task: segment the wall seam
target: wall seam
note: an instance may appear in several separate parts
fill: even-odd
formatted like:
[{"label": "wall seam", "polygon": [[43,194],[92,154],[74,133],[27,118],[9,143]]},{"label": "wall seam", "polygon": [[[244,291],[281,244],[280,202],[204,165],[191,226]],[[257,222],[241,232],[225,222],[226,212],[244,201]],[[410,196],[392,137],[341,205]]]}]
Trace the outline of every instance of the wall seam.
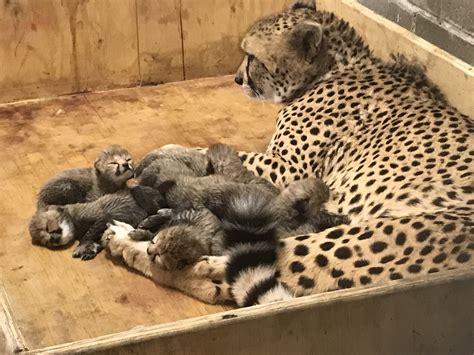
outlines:
[{"label": "wall seam", "polygon": [[182,68],[183,80],[186,80],[185,58],[184,43],[183,25],[182,18],[182,0],[178,0],[179,8],[179,22],[181,41],[182,63]]},{"label": "wall seam", "polygon": [[138,70],[139,80],[139,86],[143,85],[142,84],[142,80],[141,65],[140,46],[139,26],[138,21],[138,0],[135,0],[136,29],[137,50],[137,52]]}]

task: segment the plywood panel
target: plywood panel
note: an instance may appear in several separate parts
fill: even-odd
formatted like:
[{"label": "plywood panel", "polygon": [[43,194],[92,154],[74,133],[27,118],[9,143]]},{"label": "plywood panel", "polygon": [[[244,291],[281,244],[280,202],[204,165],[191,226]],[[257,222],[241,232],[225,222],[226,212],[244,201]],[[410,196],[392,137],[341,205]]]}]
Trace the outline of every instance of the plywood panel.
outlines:
[{"label": "plywood panel", "polygon": [[148,0],[137,0],[137,20],[139,43],[139,53],[141,80],[142,84],[170,82],[171,81],[184,80],[181,32],[180,15],[180,0],[168,0],[164,1]]},{"label": "plywood panel", "polygon": [[185,72],[186,79],[235,73],[243,57],[240,47],[241,39],[250,26],[261,17],[279,12],[294,2],[293,0],[229,0],[225,1],[217,0],[182,0],[181,12],[183,32],[183,37]]},{"label": "plywood panel", "polygon": [[420,64],[426,71],[429,78],[440,87],[451,104],[465,114],[474,117],[474,102],[472,98],[474,91],[474,68],[468,64],[426,41],[407,30],[388,20],[361,5],[356,0],[318,0],[317,4],[320,9],[333,12],[348,21],[364,39],[378,57],[388,61],[391,54],[401,53],[410,61]]},{"label": "plywood panel", "polygon": [[0,223],[3,227],[0,237],[0,278],[10,301],[11,313],[24,337],[26,346],[32,349],[124,331],[137,326],[150,326],[218,312],[228,308],[203,304],[176,291],[157,286],[154,282],[110,260],[102,252],[94,261],[84,262],[71,258],[72,248],[54,251],[31,245],[27,228],[29,218],[34,211],[36,191],[48,177],[66,168],[91,166],[98,151],[109,144],[118,143],[127,147],[137,160],[154,148],[169,143],[204,146],[219,141],[235,144],[241,149],[263,151],[272,133],[278,106],[249,100],[230,77],[205,80],[184,82],[153,87],[125,89],[100,93],[83,94],[51,100],[0,106],[0,208]]},{"label": "plywood panel", "polygon": [[90,1],[84,0],[44,0],[40,1],[22,0],[7,0],[0,3],[0,50],[0,101],[9,101],[17,99],[46,96],[126,85],[139,82],[136,24],[136,11],[135,0],[120,0],[120,6],[113,0]]},{"label": "plywood panel", "polygon": [[146,328],[41,350],[40,354],[52,352],[58,353],[83,351],[94,354],[151,354],[162,355],[185,354],[201,355],[225,353],[234,355],[317,354],[472,354],[472,321],[473,315],[472,299],[474,295],[474,271],[470,269],[442,273],[415,280],[401,280],[385,286],[336,291],[275,303],[235,310],[172,324]]}]

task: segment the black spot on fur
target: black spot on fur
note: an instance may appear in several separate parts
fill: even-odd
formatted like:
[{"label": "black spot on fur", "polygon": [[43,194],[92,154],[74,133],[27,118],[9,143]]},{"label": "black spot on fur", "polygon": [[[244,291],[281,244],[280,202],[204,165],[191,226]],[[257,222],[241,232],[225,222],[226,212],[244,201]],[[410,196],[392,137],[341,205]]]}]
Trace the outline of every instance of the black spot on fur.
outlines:
[{"label": "black spot on fur", "polygon": [[358,227],[354,227],[350,229],[347,233],[347,234],[354,235],[359,233],[360,232],[360,228]]},{"label": "black spot on fur", "polygon": [[418,233],[417,232],[416,238],[418,242],[423,242],[430,237],[431,233],[431,231],[427,229],[426,229],[422,231]]},{"label": "black spot on fur", "polygon": [[400,259],[395,262],[396,265],[401,265],[407,262],[409,259],[408,257],[404,257]]},{"label": "black spot on fur", "polygon": [[441,253],[439,254],[433,258],[433,262],[439,264],[437,263],[442,263],[446,258],[447,257],[446,253]]},{"label": "black spot on fur", "polygon": [[347,259],[351,257],[352,255],[352,251],[347,247],[344,246],[342,247],[337,248],[334,255],[338,258],[341,259]]},{"label": "black spot on fur", "polygon": [[326,238],[333,239],[337,239],[341,237],[344,233],[345,232],[341,229],[337,229],[333,230],[327,234]]},{"label": "black spot on fur", "polygon": [[391,280],[395,280],[402,279],[403,278],[401,274],[399,273],[393,273],[391,275],[390,273],[390,278]]},{"label": "black spot on fur", "polygon": [[305,267],[301,262],[297,261],[293,261],[290,265],[290,271],[294,273],[303,272],[305,269]]},{"label": "black spot on fur", "polygon": [[397,236],[395,241],[397,245],[401,246],[404,245],[404,244],[406,240],[406,234],[402,232],[399,232]]},{"label": "black spot on fur", "polygon": [[387,263],[395,259],[395,256],[391,254],[389,255],[387,255],[381,258],[380,262],[383,263]]},{"label": "black spot on fur", "polygon": [[382,268],[384,267],[370,267],[368,270],[369,274],[376,275],[382,273],[384,269]]},{"label": "black spot on fur", "polygon": [[299,285],[306,289],[310,289],[314,288],[315,285],[314,280],[307,277],[303,275],[301,275],[298,280],[298,285]]},{"label": "black spot on fur", "polygon": [[414,222],[412,225],[413,228],[418,230],[419,229],[420,229],[424,227],[423,223],[416,221],[418,222]]},{"label": "black spot on fur", "polygon": [[295,240],[300,241],[302,241],[307,239],[310,237],[307,235],[301,235],[303,236],[299,236],[295,238]]},{"label": "black spot on fur", "polygon": [[450,224],[446,224],[442,229],[443,232],[445,233],[449,233],[455,230],[455,224],[453,223],[448,223]]},{"label": "black spot on fur", "polygon": [[298,256],[304,256],[308,254],[309,253],[309,249],[306,245],[300,244],[296,246],[294,250],[294,254]]},{"label": "black spot on fur", "polygon": [[361,276],[360,278],[360,282],[362,285],[366,285],[371,283],[371,278],[367,276]]},{"label": "black spot on fur", "polygon": [[337,278],[345,274],[344,273],[343,271],[339,269],[333,268],[331,272],[331,276],[334,278]]},{"label": "black spot on fur", "polygon": [[424,247],[423,248],[420,252],[420,255],[424,256],[429,254],[433,249],[433,246],[429,245],[428,245]]},{"label": "black spot on fur", "polygon": [[338,287],[341,289],[345,289],[353,287],[353,283],[354,284],[352,280],[345,278],[340,278],[338,281]]},{"label": "black spot on fur", "polygon": [[327,266],[328,262],[328,261],[327,257],[321,254],[318,254],[315,259],[316,264],[320,267],[324,267]]},{"label": "black spot on fur", "polygon": [[362,240],[371,238],[373,236],[374,232],[372,231],[367,231],[358,236],[358,240]]},{"label": "black spot on fur", "polygon": [[358,260],[357,259],[354,263],[354,266],[358,268],[368,266],[366,265],[370,265],[369,264],[368,260],[362,259]]},{"label": "black spot on fur", "polygon": [[321,244],[320,243],[320,247],[323,251],[327,251],[334,247],[334,243],[332,242],[325,242]]},{"label": "black spot on fur", "polygon": [[379,242],[374,242],[370,247],[371,251],[374,253],[379,253],[386,249],[388,245],[388,244],[384,242],[378,241]]},{"label": "black spot on fur", "polygon": [[464,263],[470,260],[470,255],[464,251],[457,256],[456,261],[459,263]]},{"label": "black spot on fur", "polygon": [[408,271],[411,273],[419,273],[421,270],[421,266],[417,264],[413,264],[408,267]]}]

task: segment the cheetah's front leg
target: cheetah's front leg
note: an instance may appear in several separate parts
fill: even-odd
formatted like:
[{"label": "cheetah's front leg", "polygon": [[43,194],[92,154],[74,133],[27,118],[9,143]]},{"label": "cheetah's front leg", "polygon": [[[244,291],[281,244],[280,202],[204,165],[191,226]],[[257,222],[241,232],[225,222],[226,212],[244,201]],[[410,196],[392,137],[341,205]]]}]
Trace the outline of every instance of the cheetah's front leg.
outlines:
[{"label": "cheetah's front leg", "polygon": [[104,247],[110,252],[112,256],[121,256],[127,265],[139,271],[159,284],[177,289],[189,295],[211,304],[221,303],[232,300],[229,290],[228,284],[224,281],[224,277],[227,258],[214,256],[205,257],[194,264],[187,267],[181,270],[173,271],[168,271],[164,270],[157,265],[153,263],[154,256],[148,256],[147,250],[150,242],[134,241],[127,234],[135,229],[129,225],[121,222],[115,221],[104,234],[103,239]]}]

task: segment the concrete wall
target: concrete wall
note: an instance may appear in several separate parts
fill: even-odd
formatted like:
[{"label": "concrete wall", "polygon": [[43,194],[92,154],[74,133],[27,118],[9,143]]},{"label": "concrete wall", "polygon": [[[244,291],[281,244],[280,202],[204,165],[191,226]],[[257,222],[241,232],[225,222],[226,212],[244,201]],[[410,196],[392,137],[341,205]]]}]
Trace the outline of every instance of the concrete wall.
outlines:
[{"label": "concrete wall", "polygon": [[415,33],[421,37],[470,64],[474,65],[474,0],[359,0],[360,3],[387,18],[393,21]]}]

